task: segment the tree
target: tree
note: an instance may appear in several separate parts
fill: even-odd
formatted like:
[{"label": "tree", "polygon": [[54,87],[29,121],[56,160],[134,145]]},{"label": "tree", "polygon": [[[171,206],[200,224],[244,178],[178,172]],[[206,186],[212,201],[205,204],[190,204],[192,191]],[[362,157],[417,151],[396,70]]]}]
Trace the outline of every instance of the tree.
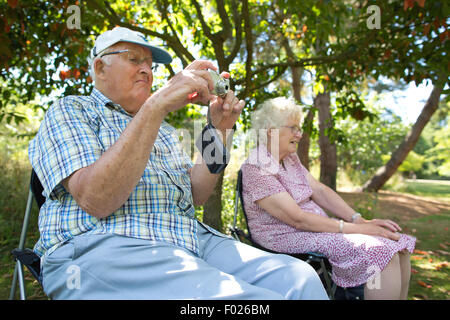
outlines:
[{"label": "tree", "polygon": [[[358,120],[371,116],[358,96],[358,87],[366,77],[376,78],[381,75],[407,81],[436,80],[438,72],[447,72],[448,35],[445,12],[449,10],[445,1],[421,1],[417,4],[406,1],[407,6],[386,0],[377,1],[382,10],[382,29],[368,30],[366,21],[368,16],[366,2],[352,1],[279,0],[262,2],[229,0],[203,1],[157,0],[153,2],[134,0],[113,1],[95,0],[82,0],[74,3],[81,8],[81,28],[70,29],[67,23],[70,17],[68,0],[34,0],[4,1],[0,2],[0,28],[5,31],[0,34],[0,75],[3,81],[1,89],[2,99],[1,110],[10,103],[10,96],[17,96],[22,101],[29,101],[40,96],[48,96],[57,90],[59,95],[86,94],[93,88],[86,64],[87,56],[95,38],[99,33],[118,25],[142,32],[164,46],[178,58],[173,65],[165,66],[166,75],[170,76],[196,58],[214,59],[221,70],[231,70],[232,86],[247,103],[241,120],[243,128],[247,126],[249,114],[258,103],[274,95],[287,94],[286,88],[269,86],[284,77],[287,70],[304,69],[314,74],[316,82],[323,85],[336,97],[338,111],[336,117],[351,116]],[[176,127],[187,119],[197,117],[199,108],[191,106],[170,115],[170,120]],[[217,200],[221,195],[219,182],[206,216],[214,215],[219,222],[221,209]],[[289,57],[287,51],[281,49],[283,39],[288,39],[294,55]],[[336,136],[335,128],[330,128],[327,133]],[[278,23],[277,14],[282,18],[282,24]],[[313,128],[307,124],[305,128]]]},{"label": "tree", "polygon": [[435,159],[441,162],[437,169],[439,175],[446,177],[450,177],[450,157],[447,155],[450,154],[450,126],[446,125],[448,126],[442,128],[436,133],[435,138],[435,142],[437,142],[436,146],[430,150],[430,153],[434,154],[433,160]]},{"label": "tree", "polygon": [[443,177],[450,178],[450,157],[447,155],[450,154],[450,99],[447,95],[446,99],[441,100],[439,109],[434,115],[428,126],[430,135],[430,148],[423,153],[428,157],[426,165],[427,163],[430,167],[429,173]]},{"label": "tree", "polygon": [[317,95],[314,100],[314,106],[318,109],[319,123],[319,144],[321,152],[320,157],[320,181],[334,190],[336,190],[337,164],[337,151],[335,141],[331,142],[327,134],[333,126],[333,121],[330,110],[330,93],[326,91]]},{"label": "tree", "polygon": [[395,172],[407,156],[417,142],[422,131],[438,107],[439,103],[439,99],[445,83],[442,78],[434,87],[424,107],[417,120],[409,132],[408,132],[403,141],[392,155],[389,161],[383,166],[379,168],[379,169],[371,179],[364,184],[363,190],[368,191],[378,191],[388,180]]},{"label": "tree", "polygon": [[425,161],[426,160],[424,156],[418,154],[411,150],[405,159],[399,167],[398,170],[399,171],[404,173],[404,175],[416,177],[414,172],[421,170],[423,165]]},{"label": "tree", "polygon": [[[352,5],[352,1],[343,1],[334,7],[337,12],[343,8],[352,11],[348,25],[344,33],[327,33],[330,37],[329,41],[320,43],[328,57],[335,56],[326,64],[319,64],[315,66],[316,73],[324,75],[322,79],[327,79],[327,87],[333,92],[345,92],[345,95],[338,96],[342,116],[349,114],[357,120],[361,120],[370,115],[363,103],[358,97],[357,89],[363,79],[370,77],[377,79],[380,75],[407,82],[414,81],[418,84],[425,79],[431,80],[439,88],[442,77],[447,80],[450,67],[448,56],[448,40],[449,34],[445,12],[449,12],[449,6],[447,2],[435,1],[413,1],[405,0],[402,6],[399,2],[381,1],[376,2],[383,14],[383,27],[379,29],[368,29],[368,3],[359,3],[351,9],[347,5]],[[432,102],[436,103],[436,99],[430,99],[429,108],[425,109],[417,124],[409,136],[393,155],[386,168],[380,171],[366,186],[371,185],[370,190],[377,190],[395,171],[414,145],[421,130],[430,118],[433,111]],[[331,12],[319,5],[314,7],[314,12],[327,13]],[[343,64],[340,58],[344,56],[347,60]],[[339,18],[344,15],[335,14]],[[325,24],[324,30],[328,31]]]},{"label": "tree", "polygon": [[368,118],[357,122],[353,121],[350,117],[337,121],[336,126],[346,136],[338,144],[338,149],[339,167],[345,169],[353,182],[361,185],[376,172],[376,170],[388,161],[391,153],[401,142],[409,129],[409,127],[403,123],[400,117],[393,114],[385,107],[376,105],[369,101],[368,106],[375,117],[371,119]]}]

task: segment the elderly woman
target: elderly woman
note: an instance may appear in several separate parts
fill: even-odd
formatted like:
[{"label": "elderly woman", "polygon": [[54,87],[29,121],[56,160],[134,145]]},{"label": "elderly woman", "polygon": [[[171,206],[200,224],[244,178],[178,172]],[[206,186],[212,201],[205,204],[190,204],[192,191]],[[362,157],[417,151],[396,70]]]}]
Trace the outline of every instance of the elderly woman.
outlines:
[{"label": "elderly woman", "polygon": [[[292,100],[284,98],[276,98],[266,101],[252,116],[252,126],[260,133],[258,147],[251,151],[249,157],[242,166],[243,182],[243,197],[249,225],[254,241],[266,248],[283,253],[304,253],[314,251],[326,255],[332,266],[332,277],[336,284],[342,287],[353,287],[365,284],[364,291],[365,299],[406,299],[409,285],[410,273],[410,261],[409,254],[413,251],[416,238],[398,233],[401,229],[394,221],[380,219],[366,220],[354,210],[335,192],[315,179],[302,165],[296,153],[297,145],[302,136],[301,126],[302,116],[301,108]],[[324,209],[335,215],[338,219],[329,217]]]}]

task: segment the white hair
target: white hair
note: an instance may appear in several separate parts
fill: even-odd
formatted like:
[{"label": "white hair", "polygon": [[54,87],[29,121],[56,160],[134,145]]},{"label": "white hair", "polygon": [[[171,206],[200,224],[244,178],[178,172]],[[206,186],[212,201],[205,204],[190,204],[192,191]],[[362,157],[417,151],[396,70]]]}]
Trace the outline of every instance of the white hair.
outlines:
[{"label": "white hair", "polygon": [[116,45],[113,45],[109,47],[104,49],[104,50],[97,54],[97,56],[92,59],[91,55],[88,56],[88,58],[89,72],[93,82],[95,82],[96,75],[95,72],[95,62],[100,59],[107,65],[111,65],[112,61],[111,62],[112,57],[111,55],[107,55],[107,56],[100,58],[101,54],[113,51]]},{"label": "white hair", "polygon": [[[296,103],[293,98],[277,97],[266,101],[261,104],[256,111],[253,112],[251,118],[252,128],[258,132],[261,130],[268,130],[274,128],[279,128],[287,124],[290,119],[297,119],[300,127],[303,119],[302,107]],[[259,138],[262,143],[267,144],[267,136],[262,134]]]}]

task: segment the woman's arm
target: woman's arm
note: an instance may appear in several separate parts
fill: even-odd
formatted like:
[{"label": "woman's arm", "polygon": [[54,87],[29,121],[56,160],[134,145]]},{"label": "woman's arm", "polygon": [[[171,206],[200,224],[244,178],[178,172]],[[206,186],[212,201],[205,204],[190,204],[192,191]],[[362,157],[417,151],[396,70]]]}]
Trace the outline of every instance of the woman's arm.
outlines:
[{"label": "woman's arm", "polygon": [[396,223],[387,219],[380,219],[366,220],[361,217],[357,218],[355,221],[351,221],[353,216],[356,212],[333,190],[327,186],[318,181],[308,172],[307,175],[307,179],[313,191],[311,198],[321,207],[332,213],[339,218],[349,222],[353,222],[357,224],[366,223],[374,224],[375,225],[386,228],[393,232],[401,231],[401,227]]},{"label": "woman's arm", "polygon": [[337,217],[349,222],[364,222],[362,218],[357,218],[361,220],[357,221],[351,221],[353,216],[356,212],[333,190],[327,186],[318,181],[308,172],[306,175],[308,182],[312,189],[313,193],[311,197],[313,201],[321,207],[331,212]]},{"label": "woman's arm", "polygon": [[[259,206],[273,216],[287,224],[304,231],[337,233],[340,232],[340,222],[330,218],[307,212],[301,209],[290,195],[286,192],[281,192],[262,199],[255,202],[259,205]],[[360,224],[345,222],[343,229],[343,233],[358,233],[384,237],[393,240],[397,240],[401,237],[398,234],[378,225],[366,223]]]}]

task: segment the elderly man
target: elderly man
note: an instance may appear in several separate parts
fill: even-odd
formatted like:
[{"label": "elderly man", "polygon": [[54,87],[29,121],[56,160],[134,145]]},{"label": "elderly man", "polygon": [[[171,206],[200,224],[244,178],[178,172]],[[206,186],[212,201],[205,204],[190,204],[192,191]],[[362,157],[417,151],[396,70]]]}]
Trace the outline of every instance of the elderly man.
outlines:
[{"label": "elderly man", "polygon": [[172,59],[166,51],[150,45],[141,34],[125,28],[118,27],[99,35],[91,52],[91,67],[96,85],[90,96],[68,96],[54,103],[48,111],[36,137],[30,144],[29,153],[31,163],[44,187],[45,203],[40,210],[39,225],[41,236],[34,250],[41,256],[44,292],[55,299],[326,299],[326,293],[317,275],[308,264],[284,255],[273,255],[238,242],[198,221],[194,217],[194,206],[206,202],[219,176],[211,172],[202,157],[193,165],[183,150],[171,126],[163,120],[169,112],[177,110],[189,103],[209,103],[211,123],[223,135],[234,125],[244,105],[230,90],[223,99],[210,93],[215,86],[207,69],[217,69],[210,61],[195,61],[168,81],[165,86],[151,94],[154,63],[170,63]]}]

